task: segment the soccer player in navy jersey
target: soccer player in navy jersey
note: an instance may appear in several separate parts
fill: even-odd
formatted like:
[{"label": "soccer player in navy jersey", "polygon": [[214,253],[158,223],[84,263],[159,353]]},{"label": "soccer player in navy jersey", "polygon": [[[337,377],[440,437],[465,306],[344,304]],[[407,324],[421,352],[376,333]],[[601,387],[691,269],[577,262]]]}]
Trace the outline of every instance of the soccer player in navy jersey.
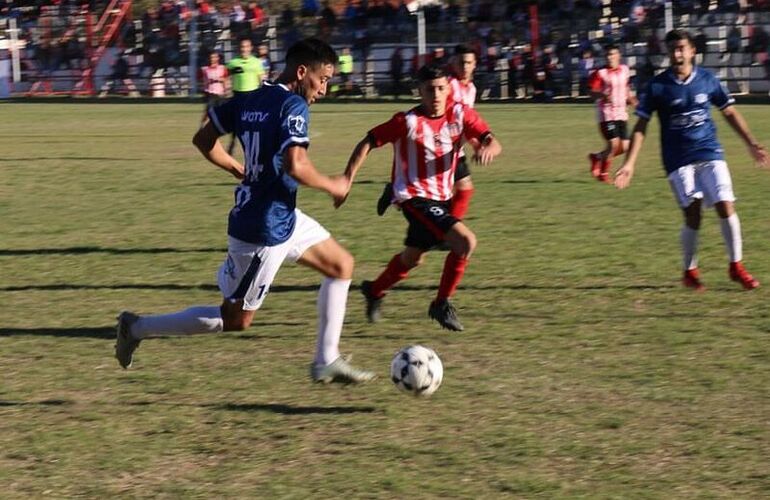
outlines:
[{"label": "soccer player in navy jersey", "polygon": [[[209,120],[194,136],[193,143],[207,160],[241,180],[235,191],[235,204],[229,214],[228,233],[228,254],[218,273],[218,284],[224,298],[221,306],[194,307],[172,314],[143,316],[124,311],[118,318],[116,356],[123,369],[131,365],[134,351],[142,339],[163,335],[184,335],[243,330],[250,325],[256,310],[261,306],[282,263],[286,261],[296,262],[316,270],[324,276],[318,295],[318,327],[315,359],[311,365],[311,378],[317,382],[359,383],[372,379],[373,373],[354,368],[341,356],[338,349],[354,262],[352,256],[317,222],[296,207],[296,193],[299,184],[327,192],[338,206],[350,190],[350,180],[344,175],[329,177],[318,172],[308,157],[309,105],[325,94],[337,60],[334,49],[316,38],[297,42],[287,52],[285,70],[274,83],[267,82],[256,91],[237,95],[229,101],[208,111]],[[224,150],[218,138],[231,132],[237,136],[244,150],[245,168]]]},{"label": "soccer player in navy jersey", "polygon": [[469,140],[476,150],[475,157],[480,164],[487,165],[501,153],[501,145],[492,134],[488,126],[475,110],[462,102],[447,103],[452,88],[443,67],[432,64],[420,68],[417,76],[422,104],[412,109],[395,114],[390,120],[375,127],[358,143],[350,157],[346,171],[352,180],[372,149],[393,143],[392,191],[394,199],[401,209],[409,224],[404,249],[394,256],[377,279],[363,282],[361,289],[367,303],[366,312],[369,321],[374,322],[379,319],[382,300],[389,289],[406,278],[409,272],[423,262],[425,254],[442,242],[447,242],[450,250],[445,262],[436,297],[429,306],[428,315],[446,329],[461,331],[463,327],[450,300],[463,277],[469,258],[476,245],[476,237],[470,229],[452,213],[451,207],[456,179],[455,175],[464,141]]},{"label": "soccer player in navy jersey", "polygon": [[629,150],[623,165],[615,174],[614,182],[617,188],[624,189],[629,186],[635,170],[635,165],[645,137],[648,122],[654,111],[658,112],[661,129],[661,145],[663,161],[672,191],[684,213],[684,223],[681,230],[681,239],[684,261],[683,285],[702,292],[705,288],[699,277],[696,252],[702,205],[714,206],[720,219],[721,229],[729,257],[729,277],[747,289],[758,288],[759,282],[747,272],[742,263],[742,239],[740,222],[734,207],[735,198],[730,175],[710,112],[711,104],[721,110],[724,117],[745,143],[753,159],[761,166],[767,166],[769,162],[767,151],[752,135],[742,115],[735,109],[734,102],[718,79],[706,69],[694,66],[695,47],[690,34],[682,30],[674,30],[668,33],[665,40],[670,59],[670,67],[651,80],[636,110],[639,119],[634,129]]}]

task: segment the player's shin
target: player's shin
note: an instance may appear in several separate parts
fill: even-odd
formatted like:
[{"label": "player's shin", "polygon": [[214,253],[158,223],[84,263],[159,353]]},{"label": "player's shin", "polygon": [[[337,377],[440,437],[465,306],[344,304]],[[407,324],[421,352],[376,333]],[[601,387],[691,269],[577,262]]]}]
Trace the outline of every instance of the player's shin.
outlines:
[{"label": "player's shin", "polygon": [[314,364],[324,366],[330,364],[340,356],[339,343],[345,315],[348,292],[351,281],[350,279],[338,279],[326,277],[323,281],[320,288],[317,301],[318,319],[317,344]]},{"label": "player's shin", "polygon": [[734,213],[726,218],[720,218],[721,231],[724,239],[728,255],[731,263],[742,261],[742,242],[741,225],[737,213]]},{"label": "player's shin", "polygon": [[131,335],[137,339],[141,339],[158,336],[203,334],[210,333],[220,333],[223,329],[223,323],[220,306],[195,306],[179,312],[165,315],[141,316],[131,327]]},{"label": "player's shin", "polygon": [[683,256],[683,266],[685,271],[697,268],[697,256],[698,230],[692,228],[685,224],[681,228],[680,234]]},{"label": "player's shin", "polygon": [[460,256],[451,251],[446,258],[440,282],[436,300],[440,301],[448,299],[453,296],[463,276],[468,263],[468,259]]},{"label": "player's shin", "polygon": [[382,297],[385,293],[388,290],[397,283],[405,279],[408,275],[409,269],[403,262],[401,258],[401,254],[396,254],[391,260],[386,268],[374,282],[372,282],[371,289],[372,295],[376,298]]}]

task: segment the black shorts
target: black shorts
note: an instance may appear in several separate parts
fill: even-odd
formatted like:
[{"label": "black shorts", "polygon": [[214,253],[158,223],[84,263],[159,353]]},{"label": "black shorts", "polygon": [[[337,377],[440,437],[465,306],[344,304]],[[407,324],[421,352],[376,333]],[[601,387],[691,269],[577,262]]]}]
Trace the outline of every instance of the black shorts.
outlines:
[{"label": "black shorts", "polygon": [[420,198],[413,198],[400,204],[403,213],[409,224],[405,241],[406,246],[414,247],[424,250],[429,250],[443,241],[445,235],[459,220],[450,214],[451,201],[437,201]]},{"label": "black shorts", "polygon": [[454,181],[456,182],[462,179],[471,175],[470,168],[467,161],[467,156],[463,156],[458,159],[458,161],[454,177]]},{"label": "black shorts", "polygon": [[216,94],[208,93],[204,92],[203,97],[204,104],[208,107],[214,107],[219,105],[223,103],[227,100],[224,96]]},{"label": "black shorts", "polygon": [[607,141],[615,138],[619,138],[622,140],[628,140],[627,129],[627,121],[617,120],[619,121],[606,121],[600,123],[600,128],[603,136]]}]

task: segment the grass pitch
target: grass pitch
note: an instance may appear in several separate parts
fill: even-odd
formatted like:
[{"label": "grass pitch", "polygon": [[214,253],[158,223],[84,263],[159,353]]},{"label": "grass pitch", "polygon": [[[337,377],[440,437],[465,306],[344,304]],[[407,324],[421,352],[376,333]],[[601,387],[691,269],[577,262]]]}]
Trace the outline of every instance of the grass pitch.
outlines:
[{"label": "grass pitch", "polygon": [[[226,221],[234,181],[201,159],[189,143],[202,112],[198,105],[4,104],[0,106],[0,362],[0,496],[273,497],[514,497],[757,498],[770,493],[770,349],[767,305],[770,282],[770,172],[757,170],[724,120],[717,119],[739,199],[747,266],[767,286],[746,294],[728,280],[726,259],[715,215],[708,213],[701,232],[701,268],[708,292],[697,295],[679,287],[679,215],[659,164],[657,126],[652,126],[633,186],[623,193],[590,180],[585,154],[601,145],[591,107],[579,105],[480,105],[506,150],[495,166],[474,169],[476,191],[467,220],[480,242],[455,302],[467,330],[461,335],[442,331],[426,317],[444,257],[437,253],[386,299],[383,323],[367,325],[359,292],[352,289],[341,349],[381,375],[377,383],[355,388],[311,386],[307,372],[314,345],[317,275],[300,267],[284,266],[252,328],[243,333],[144,341],[130,370],[122,371],[112,357],[114,315],[125,307],[143,313],[171,312],[194,304],[219,304],[214,275],[224,255]],[[299,206],[324,224],[357,258],[355,283],[375,277],[401,245],[406,223],[395,209],[378,219],[373,207],[389,171],[390,147],[373,152],[345,207],[335,212],[327,195],[305,189]],[[341,172],[356,140],[404,105],[320,104],[313,108],[311,158],[326,172]],[[386,376],[392,353],[411,343],[425,343],[442,355],[445,383],[433,398],[419,401],[398,393]],[[740,106],[758,138],[770,146],[770,114],[765,106]]]}]

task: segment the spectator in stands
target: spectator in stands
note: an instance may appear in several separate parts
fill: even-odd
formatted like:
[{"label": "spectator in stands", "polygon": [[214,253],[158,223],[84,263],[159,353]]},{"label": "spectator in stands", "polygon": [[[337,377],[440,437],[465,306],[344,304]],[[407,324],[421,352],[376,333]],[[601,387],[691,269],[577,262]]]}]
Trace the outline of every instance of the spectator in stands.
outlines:
[{"label": "spectator in stands", "polygon": [[392,90],[393,94],[396,99],[400,96],[403,90],[402,87],[403,70],[404,60],[402,54],[401,55],[402,50],[400,47],[396,47],[393,52],[390,59],[390,71],[389,69],[392,85]]},{"label": "spectator in stands", "polygon": [[136,87],[130,77],[130,66],[127,57],[129,51],[125,51],[118,54],[116,59],[112,67],[112,74],[105,82],[101,88],[99,98],[105,98],[114,85],[116,92],[119,87],[116,84],[123,84],[127,91],[129,97],[139,97],[139,93]]},{"label": "spectator in stands", "polygon": [[753,29],[748,44],[747,51],[751,53],[753,58],[752,64],[759,65],[764,64],[768,48],[770,45],[770,37],[761,24],[753,27]]},{"label": "spectator in stands", "polygon": [[273,64],[270,58],[268,45],[264,44],[260,44],[257,49],[257,57],[262,64],[263,70],[261,77],[263,82],[266,80],[272,80],[274,76],[274,71]]},{"label": "spectator in stands", "polygon": [[302,4],[301,15],[303,17],[315,17],[318,13],[320,9],[320,4],[319,6],[318,0],[303,0]]},{"label": "spectator in stands", "polygon": [[743,47],[742,34],[740,27],[734,25],[726,37],[726,50],[723,54],[722,60],[730,64],[735,63],[739,64],[743,61],[734,61],[738,55],[741,60],[740,56]]},{"label": "spectator in stands", "polygon": [[338,59],[338,63],[337,67],[341,82],[341,88],[337,95],[343,94],[350,95],[353,90],[353,77],[354,61],[349,47],[344,47]]},{"label": "spectator in stands", "polygon": [[695,63],[697,65],[701,65],[703,62],[708,50],[708,39],[703,29],[698,29],[695,37],[694,38],[694,45],[696,50]]},{"label": "spectator in stands", "polygon": [[589,49],[583,51],[581,59],[578,66],[579,76],[579,96],[585,96],[589,94],[588,82],[591,74],[596,67],[596,60],[595,62],[593,51]]}]

